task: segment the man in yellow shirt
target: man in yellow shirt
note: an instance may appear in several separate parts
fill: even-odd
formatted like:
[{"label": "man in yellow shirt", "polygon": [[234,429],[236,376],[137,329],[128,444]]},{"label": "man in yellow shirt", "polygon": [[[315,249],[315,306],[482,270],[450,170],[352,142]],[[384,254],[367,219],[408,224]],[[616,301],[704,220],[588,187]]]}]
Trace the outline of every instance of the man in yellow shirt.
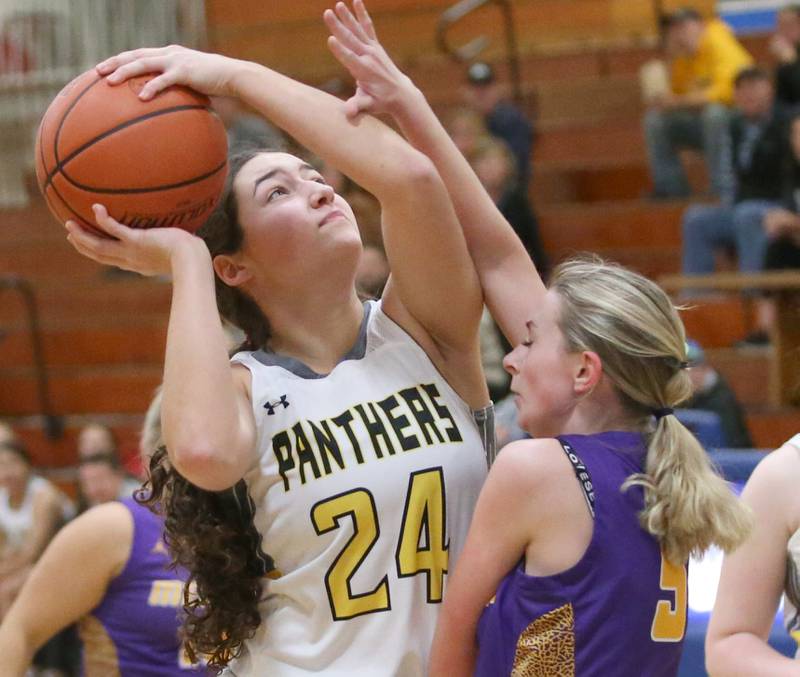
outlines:
[{"label": "man in yellow shirt", "polygon": [[729,178],[724,157],[734,80],[739,71],[753,63],[752,57],[738,41],[729,27],[718,19],[704,20],[696,10],[684,8],[663,16],[662,23],[667,51],[672,57],[669,88],[652,99],[644,120],[645,139],[656,198],[688,197],[690,190],[678,153],[679,148],[693,148],[704,152],[709,172],[712,192],[719,195],[725,192]]}]

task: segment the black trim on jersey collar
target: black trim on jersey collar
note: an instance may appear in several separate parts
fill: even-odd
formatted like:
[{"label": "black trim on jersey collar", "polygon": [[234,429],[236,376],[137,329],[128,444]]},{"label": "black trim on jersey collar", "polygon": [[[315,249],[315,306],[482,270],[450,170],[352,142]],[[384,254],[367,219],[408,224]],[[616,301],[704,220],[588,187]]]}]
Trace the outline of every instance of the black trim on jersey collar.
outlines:
[{"label": "black trim on jersey collar", "polygon": [[[318,379],[325,378],[328,374],[320,374],[314,371],[303,362],[295,358],[266,351],[261,349],[252,353],[254,359],[267,366],[279,366],[299,377],[307,379]],[[367,324],[375,302],[366,300],[363,305],[364,311],[359,333],[355,343],[337,364],[350,360],[358,360],[363,358],[366,352],[367,342]]]}]

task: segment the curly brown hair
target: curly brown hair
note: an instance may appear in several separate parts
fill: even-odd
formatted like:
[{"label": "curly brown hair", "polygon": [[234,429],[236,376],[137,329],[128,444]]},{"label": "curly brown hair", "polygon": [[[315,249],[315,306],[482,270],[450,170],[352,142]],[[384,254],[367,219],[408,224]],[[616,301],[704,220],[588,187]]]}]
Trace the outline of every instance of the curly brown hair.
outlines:
[{"label": "curly brown hair", "polygon": [[188,657],[194,662],[200,657],[205,657],[211,667],[222,668],[241,652],[244,641],[252,637],[261,621],[258,605],[263,595],[264,575],[274,568],[273,560],[261,550],[261,536],[253,522],[253,505],[242,480],[234,488],[221,492],[213,492],[201,489],[192,484],[172,468],[165,447],[160,446],[151,458],[148,478],[135,499],[164,518],[164,539],[172,557],[174,566],[183,568],[188,574],[184,588],[183,608],[185,613],[182,632]]},{"label": "curly brown hair", "polygon": [[[253,636],[261,621],[259,604],[263,596],[264,575],[274,568],[274,562],[261,550],[261,537],[253,522],[255,507],[243,479],[230,489],[222,492],[207,491],[195,486],[178,473],[170,463],[166,448],[161,445],[150,458],[149,477],[135,499],[165,519],[165,542],[170,551],[174,566],[184,568],[188,575],[184,591],[183,635],[187,654],[193,662],[202,655],[211,667],[221,669],[241,652],[244,641]],[[197,233],[206,243],[212,256],[239,251],[243,238],[233,181],[244,164],[254,157],[269,150],[250,149],[236,154],[229,159],[229,174],[220,205]],[[230,287],[217,278],[215,284],[218,307],[222,316],[245,333],[245,342],[232,352],[257,349],[266,346],[270,336],[268,321],[255,301],[240,289]]]}]

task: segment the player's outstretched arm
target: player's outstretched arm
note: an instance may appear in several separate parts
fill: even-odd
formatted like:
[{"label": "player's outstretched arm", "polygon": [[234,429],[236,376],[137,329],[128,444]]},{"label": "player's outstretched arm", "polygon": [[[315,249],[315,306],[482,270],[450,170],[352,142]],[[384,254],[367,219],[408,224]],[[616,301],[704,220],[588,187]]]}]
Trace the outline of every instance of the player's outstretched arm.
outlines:
[{"label": "player's outstretched arm", "polygon": [[800,676],[800,663],[778,653],[767,642],[783,589],[785,574],[787,541],[797,525],[789,525],[790,515],[798,515],[797,486],[800,481],[800,465],[796,449],[787,445],[768,455],[753,472],[742,494],[742,500],[752,509],[755,520],[754,527],[747,541],[735,551],[725,556],[717,595],[706,638],[706,668],[712,677],[748,675]]},{"label": "player's outstretched arm", "polygon": [[22,677],[26,674],[36,650],[59,631],[89,613],[101,601],[112,578],[120,573],[127,560],[133,537],[133,523],[129,512],[121,503],[112,502],[92,509],[75,519],[58,533],[35,566],[0,627],[0,652],[3,676]]},{"label": "player's outstretched arm", "polygon": [[544,286],[523,245],[484,189],[471,167],[452,141],[421,92],[406,75],[397,68],[380,43],[362,0],[354,0],[352,13],[342,1],[323,15],[330,32],[329,46],[334,55],[350,72],[357,81],[357,92],[347,103],[347,114],[354,118],[363,112],[389,114],[395,119],[406,138],[433,161],[445,183],[464,231],[468,247],[478,272],[486,301],[495,319],[510,342],[515,345],[524,338],[524,324],[519,317],[529,317],[544,292]]}]

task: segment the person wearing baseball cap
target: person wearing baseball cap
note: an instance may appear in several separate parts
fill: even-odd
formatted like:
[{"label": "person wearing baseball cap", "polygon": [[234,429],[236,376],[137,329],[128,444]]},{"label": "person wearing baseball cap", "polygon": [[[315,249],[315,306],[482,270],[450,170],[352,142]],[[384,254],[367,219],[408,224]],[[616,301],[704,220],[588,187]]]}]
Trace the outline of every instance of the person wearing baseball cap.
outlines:
[{"label": "person wearing baseball cap", "polygon": [[671,57],[669,88],[649,102],[650,107],[643,120],[649,162],[654,186],[653,197],[664,199],[690,196],[690,188],[678,152],[682,147],[704,151],[711,181],[711,191],[718,196],[725,192],[727,177],[724,148],[733,97],[734,81],[739,71],[753,63],[753,59],[737,39],[728,25],[716,18],[705,20],[694,8],[682,7],[662,16],[660,22],[667,53]]}]

